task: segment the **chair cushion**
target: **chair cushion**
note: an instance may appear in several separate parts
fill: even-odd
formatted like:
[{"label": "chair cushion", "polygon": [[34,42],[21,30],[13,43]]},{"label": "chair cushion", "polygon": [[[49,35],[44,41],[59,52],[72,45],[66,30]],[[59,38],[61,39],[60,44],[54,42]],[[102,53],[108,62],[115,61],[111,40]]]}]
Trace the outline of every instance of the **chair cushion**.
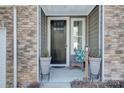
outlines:
[{"label": "chair cushion", "polygon": [[75,52],[75,60],[80,63],[84,62],[84,59],[85,55],[83,50],[81,49],[77,50]]}]

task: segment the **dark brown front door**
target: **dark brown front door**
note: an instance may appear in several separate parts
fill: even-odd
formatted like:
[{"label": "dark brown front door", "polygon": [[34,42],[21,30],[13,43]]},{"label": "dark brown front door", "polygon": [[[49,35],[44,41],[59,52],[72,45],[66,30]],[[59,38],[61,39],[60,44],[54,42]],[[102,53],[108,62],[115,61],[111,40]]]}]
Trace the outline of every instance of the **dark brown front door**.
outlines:
[{"label": "dark brown front door", "polygon": [[66,51],[65,47],[66,41],[66,21],[64,20],[51,20],[51,55],[52,57],[51,64],[66,64]]}]

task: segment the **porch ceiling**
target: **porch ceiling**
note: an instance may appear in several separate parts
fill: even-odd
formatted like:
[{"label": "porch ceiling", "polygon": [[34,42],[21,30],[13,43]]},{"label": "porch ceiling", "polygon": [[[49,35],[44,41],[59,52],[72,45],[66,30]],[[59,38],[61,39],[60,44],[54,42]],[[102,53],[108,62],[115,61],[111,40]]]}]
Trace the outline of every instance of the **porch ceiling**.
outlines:
[{"label": "porch ceiling", "polygon": [[41,7],[45,13],[47,17],[48,16],[85,16],[89,14],[95,6],[96,5],[41,5]]}]

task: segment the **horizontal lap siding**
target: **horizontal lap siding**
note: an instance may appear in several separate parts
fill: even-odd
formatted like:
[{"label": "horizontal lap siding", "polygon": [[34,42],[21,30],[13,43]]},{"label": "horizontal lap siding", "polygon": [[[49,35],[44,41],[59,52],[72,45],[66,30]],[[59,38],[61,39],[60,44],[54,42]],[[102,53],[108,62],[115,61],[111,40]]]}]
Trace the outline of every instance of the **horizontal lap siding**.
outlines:
[{"label": "horizontal lap siding", "polygon": [[89,15],[88,18],[88,35],[89,45],[90,49],[98,48],[97,49],[99,48],[99,11],[98,6],[96,7],[95,8]]},{"label": "horizontal lap siding", "polygon": [[[40,38],[41,41],[40,43],[41,43],[41,53],[43,53],[43,49],[46,48],[46,43],[48,42],[46,41],[46,27],[45,27],[46,26],[46,17],[44,11],[41,9],[41,38]],[[43,55],[41,54],[41,55]]]}]

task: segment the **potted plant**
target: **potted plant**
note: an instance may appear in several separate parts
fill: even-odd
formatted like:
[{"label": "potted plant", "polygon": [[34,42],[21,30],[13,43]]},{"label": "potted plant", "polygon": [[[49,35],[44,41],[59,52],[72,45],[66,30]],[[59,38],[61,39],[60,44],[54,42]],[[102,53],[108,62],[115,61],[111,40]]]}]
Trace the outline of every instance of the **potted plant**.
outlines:
[{"label": "potted plant", "polygon": [[45,48],[44,47],[42,57],[40,58],[41,70],[42,74],[48,74],[49,72],[50,64],[51,60],[51,56],[50,58],[48,50],[49,49]]},{"label": "potted plant", "polygon": [[92,76],[97,76],[97,78],[98,78],[100,70],[100,68],[101,58],[99,54],[98,49],[92,49],[90,52],[90,57],[89,58],[91,71],[91,77],[93,80]]}]

